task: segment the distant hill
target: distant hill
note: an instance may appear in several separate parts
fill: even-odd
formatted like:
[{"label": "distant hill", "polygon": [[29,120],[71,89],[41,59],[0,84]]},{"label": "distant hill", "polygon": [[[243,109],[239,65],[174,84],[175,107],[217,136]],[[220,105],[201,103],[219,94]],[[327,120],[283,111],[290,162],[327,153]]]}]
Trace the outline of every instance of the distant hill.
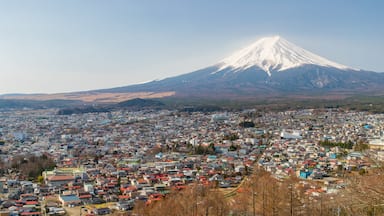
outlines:
[{"label": "distant hill", "polygon": [[85,102],[74,100],[48,100],[44,101],[28,100],[5,99],[0,99],[0,109],[13,109],[30,108],[34,109],[51,108],[63,108],[67,107],[78,106],[84,103]]},{"label": "distant hill", "polygon": [[114,106],[121,108],[153,108],[164,107],[165,105],[165,104],[159,101],[148,99],[135,98],[135,99],[125,101],[118,103],[115,105]]},{"label": "distant hill", "polygon": [[136,110],[153,109],[157,109],[166,108],[165,104],[159,101],[154,100],[146,99],[135,98],[135,99],[124,101],[119,103],[107,104],[101,104],[81,106],[72,106],[74,107],[60,109],[58,112],[59,115],[65,115],[78,114],[89,113],[110,112],[116,110]]}]

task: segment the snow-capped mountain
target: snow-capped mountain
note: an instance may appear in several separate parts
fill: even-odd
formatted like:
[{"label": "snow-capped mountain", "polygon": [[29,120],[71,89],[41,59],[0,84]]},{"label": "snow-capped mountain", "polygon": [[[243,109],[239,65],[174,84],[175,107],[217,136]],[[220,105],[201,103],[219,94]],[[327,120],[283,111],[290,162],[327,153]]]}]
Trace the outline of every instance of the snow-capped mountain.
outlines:
[{"label": "snow-capped mountain", "polygon": [[157,81],[141,84],[110,89],[100,90],[97,92],[174,92],[176,96],[223,98],[255,98],[281,96],[286,96],[290,94],[301,95],[303,94],[312,96],[314,93],[326,95],[330,93],[337,94],[340,92],[350,94],[370,94],[374,93],[384,94],[384,73],[379,73],[353,69],[353,68],[334,62],[310,52],[278,36],[258,39],[258,41],[211,66],[189,73]]},{"label": "snow-capped mountain", "polygon": [[236,71],[240,71],[256,66],[267,72],[270,77],[271,75],[271,71],[281,71],[305,65],[317,65],[327,67],[332,67],[344,70],[353,69],[346,66],[331,61],[301,48],[279,36],[275,36],[271,37],[267,37],[257,40],[256,42],[226,58],[219,62],[220,67],[219,71],[226,68],[230,68]]}]

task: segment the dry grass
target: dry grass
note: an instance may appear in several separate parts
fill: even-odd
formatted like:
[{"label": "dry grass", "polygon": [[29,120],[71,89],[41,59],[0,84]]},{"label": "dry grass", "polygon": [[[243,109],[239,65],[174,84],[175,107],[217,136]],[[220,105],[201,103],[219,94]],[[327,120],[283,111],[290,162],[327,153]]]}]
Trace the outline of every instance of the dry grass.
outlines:
[{"label": "dry grass", "polygon": [[11,95],[9,96],[5,95],[0,98],[7,99],[11,99],[34,100],[54,100],[58,99],[65,100],[80,100],[86,102],[110,103],[120,102],[136,98],[141,98],[145,99],[154,98],[161,98],[171,96],[175,94],[175,92],[146,92],[124,93],[104,93],[84,92],[79,93],[70,93],[48,94],[42,94],[20,95]]}]

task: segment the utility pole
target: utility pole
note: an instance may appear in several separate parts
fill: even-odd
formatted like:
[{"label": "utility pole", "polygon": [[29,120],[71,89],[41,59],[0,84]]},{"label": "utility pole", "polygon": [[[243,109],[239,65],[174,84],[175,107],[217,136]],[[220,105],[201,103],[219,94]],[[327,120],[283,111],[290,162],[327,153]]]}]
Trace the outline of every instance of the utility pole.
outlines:
[{"label": "utility pole", "polygon": [[253,188],[252,190],[253,204],[253,216],[256,216],[256,212],[255,201],[255,193]]},{"label": "utility pole", "polygon": [[198,188],[197,190],[197,185],[196,183],[194,190],[195,190],[195,194],[193,195],[195,195],[194,210],[194,215],[197,215],[198,207],[197,208],[197,203],[198,197],[197,196],[198,190],[197,192]]},{"label": "utility pole", "polygon": [[256,216],[256,212],[255,199],[255,193],[256,195],[255,188],[255,183],[254,179],[251,179],[251,181],[252,181],[250,185],[251,185],[252,189],[252,202],[253,216]]},{"label": "utility pole", "polygon": [[373,205],[373,216],[375,216],[375,205]]},{"label": "utility pole", "polygon": [[320,194],[320,216],[322,216],[323,203],[322,200],[322,194]]},{"label": "utility pole", "polygon": [[292,184],[289,185],[290,191],[290,215],[293,216],[293,191]]},{"label": "utility pole", "polygon": [[263,199],[263,215],[265,215],[265,183],[263,189],[263,195],[262,193]]}]

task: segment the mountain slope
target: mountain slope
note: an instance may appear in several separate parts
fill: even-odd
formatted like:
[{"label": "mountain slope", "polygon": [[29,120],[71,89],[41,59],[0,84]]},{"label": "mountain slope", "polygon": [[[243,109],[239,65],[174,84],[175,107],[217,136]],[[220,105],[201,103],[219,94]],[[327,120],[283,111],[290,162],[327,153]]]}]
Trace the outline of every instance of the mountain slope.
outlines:
[{"label": "mountain slope", "polygon": [[82,92],[44,95],[30,95],[0,96],[5,99],[30,99],[34,100],[65,99],[78,100],[96,103],[108,103],[119,102],[135,98],[153,98],[170,97],[204,99],[271,99],[293,97],[309,98],[314,97],[326,97],[341,98],[338,96],[361,95],[384,95],[384,73],[378,73],[355,69],[332,61],[308,51],[278,36],[261,38],[261,39],[227,57],[215,64],[205,68],[189,73],[156,81],[140,84],[107,89]]},{"label": "mountain slope", "polygon": [[222,60],[220,63],[220,70],[229,67],[236,70],[243,70],[255,66],[257,66],[265,71],[270,75],[272,71],[282,71],[308,64],[336,68],[344,70],[353,69],[348,67],[331,61],[310,52],[300,47],[299,47],[279,36],[272,37],[267,37],[259,40],[247,47]]},{"label": "mountain slope", "polygon": [[294,94],[306,95],[334,93],[349,94],[370,94],[374,93],[383,94],[384,74],[359,70],[333,62],[303,49],[278,36],[261,39],[212,66],[186,74],[157,81],[136,85],[103,90],[99,92],[176,92],[176,96],[181,97],[187,97],[229,98],[233,97],[240,98],[253,98],[283,96]]}]

